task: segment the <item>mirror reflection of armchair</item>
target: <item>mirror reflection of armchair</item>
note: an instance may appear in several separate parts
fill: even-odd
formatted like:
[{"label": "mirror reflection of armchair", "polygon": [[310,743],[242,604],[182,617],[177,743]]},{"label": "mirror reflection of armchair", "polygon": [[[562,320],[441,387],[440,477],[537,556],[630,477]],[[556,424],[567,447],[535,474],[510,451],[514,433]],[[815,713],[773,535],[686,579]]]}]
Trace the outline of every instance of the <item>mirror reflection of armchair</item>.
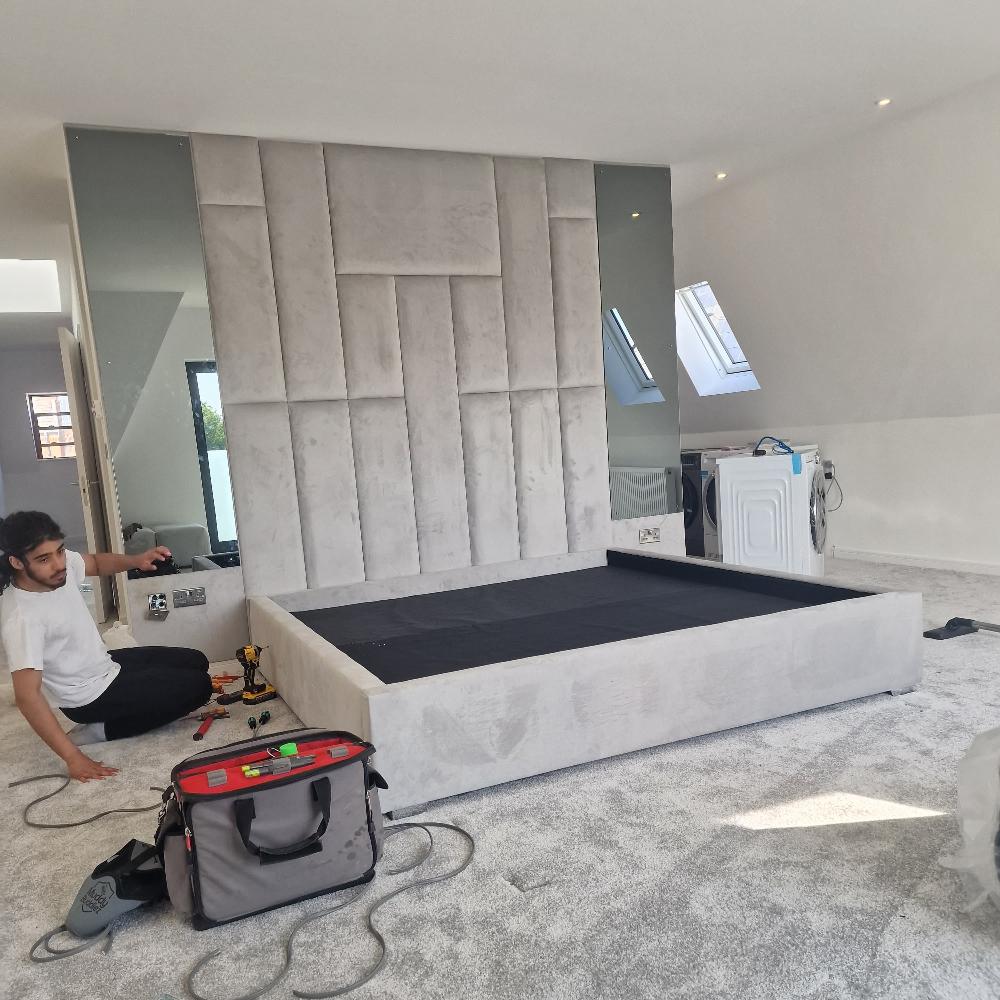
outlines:
[{"label": "mirror reflection of armchair", "polygon": [[207,555],[213,551],[208,529],[203,525],[195,524],[182,524],[180,525],[164,525],[149,527],[139,526],[134,529],[124,544],[126,554],[137,554],[159,545],[165,546],[171,551],[175,565],[181,569],[191,568],[195,557]]}]

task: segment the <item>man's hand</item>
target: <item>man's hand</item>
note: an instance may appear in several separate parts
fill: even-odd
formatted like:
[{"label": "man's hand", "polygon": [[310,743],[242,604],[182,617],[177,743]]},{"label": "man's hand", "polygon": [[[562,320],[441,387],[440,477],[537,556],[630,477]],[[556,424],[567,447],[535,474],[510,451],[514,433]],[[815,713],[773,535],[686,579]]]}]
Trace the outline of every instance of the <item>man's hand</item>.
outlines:
[{"label": "man's hand", "polygon": [[134,568],[146,572],[151,572],[156,570],[157,564],[171,557],[171,553],[169,549],[163,546],[158,546],[149,550],[134,557]]},{"label": "man's hand", "polygon": [[114,776],[118,773],[118,769],[105,766],[102,762],[95,761],[83,753],[79,752],[66,761],[70,778],[82,782],[86,782],[90,780],[101,780],[106,777]]}]

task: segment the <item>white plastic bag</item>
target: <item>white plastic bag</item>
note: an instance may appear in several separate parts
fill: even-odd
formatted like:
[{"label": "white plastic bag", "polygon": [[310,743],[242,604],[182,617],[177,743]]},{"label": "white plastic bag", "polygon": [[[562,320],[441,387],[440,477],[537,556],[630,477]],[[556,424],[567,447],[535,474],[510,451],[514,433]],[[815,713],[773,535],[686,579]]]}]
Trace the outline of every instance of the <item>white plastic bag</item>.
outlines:
[{"label": "white plastic bag", "polygon": [[978,907],[989,899],[1000,908],[1000,761],[1000,729],[993,729],[977,736],[959,765],[958,816],[964,846],[953,856],[941,860],[942,865],[958,872],[970,896],[970,908]]},{"label": "white plastic bag", "polygon": [[133,636],[129,627],[119,622],[117,622],[103,632],[102,638],[107,648],[112,650],[125,648],[134,647],[139,645]]}]

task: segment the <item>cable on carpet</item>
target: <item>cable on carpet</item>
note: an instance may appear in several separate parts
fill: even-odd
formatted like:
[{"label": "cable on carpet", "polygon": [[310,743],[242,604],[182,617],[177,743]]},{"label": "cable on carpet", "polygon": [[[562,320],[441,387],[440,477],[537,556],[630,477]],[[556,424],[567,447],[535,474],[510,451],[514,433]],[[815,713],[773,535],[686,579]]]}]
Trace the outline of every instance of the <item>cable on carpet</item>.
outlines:
[{"label": "cable on carpet", "polygon": [[[29,827],[37,829],[66,829],[86,825],[110,815],[148,812],[161,807],[162,799],[149,806],[110,809],[78,821],[55,823],[38,822],[31,819],[29,815],[31,808],[61,793],[71,783],[71,777],[61,773],[49,773],[16,780],[8,784],[8,788],[13,788],[33,782],[48,779],[62,779],[62,784],[53,791],[37,798],[28,803],[22,811],[23,822]],[[162,794],[163,790],[151,786],[150,790]]]},{"label": "cable on carpet", "polygon": [[[66,949],[60,950],[54,949],[51,945],[51,939],[61,932],[69,933],[65,923],[46,933],[33,943],[29,951],[29,959],[35,963],[44,963],[72,956],[103,942],[102,953],[107,954],[113,942],[113,932],[109,926],[105,928],[92,938],[88,938],[82,944]],[[40,946],[44,947],[46,954],[34,954]]]},{"label": "cable on carpet", "polygon": [[[385,873],[389,875],[404,874],[417,868],[427,861],[433,852],[434,838],[430,828],[449,830],[457,833],[466,840],[469,846],[469,854],[459,866],[441,875],[419,879],[388,894],[373,904],[366,916],[366,927],[379,946],[379,958],[357,979],[348,985],[327,991],[313,992],[293,990],[293,995],[301,1000],[329,1000],[346,995],[371,981],[383,969],[388,957],[388,948],[384,938],[372,920],[379,909],[396,897],[421,887],[446,881],[456,877],[470,865],[475,853],[475,841],[471,834],[456,825],[434,822],[421,823],[401,823],[385,828],[385,839],[405,830],[418,829],[427,834],[429,843],[427,850],[412,864]],[[289,973],[292,963],[294,938],[305,926],[354,903],[367,892],[367,886],[350,899],[300,919],[291,929],[285,943],[285,960],[283,966],[267,984],[251,993],[232,999],[237,1000],[258,1000],[280,983]],[[221,953],[220,948],[203,957],[187,974],[184,981],[185,991],[195,1000],[212,1000],[194,989],[194,979],[210,960]]]}]

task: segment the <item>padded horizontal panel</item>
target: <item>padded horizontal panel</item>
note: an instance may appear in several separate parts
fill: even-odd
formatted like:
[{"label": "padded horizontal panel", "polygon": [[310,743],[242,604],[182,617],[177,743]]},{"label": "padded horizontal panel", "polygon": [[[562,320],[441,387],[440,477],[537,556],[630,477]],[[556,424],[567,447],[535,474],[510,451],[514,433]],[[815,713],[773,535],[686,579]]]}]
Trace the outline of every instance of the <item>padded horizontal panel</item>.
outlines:
[{"label": "padded horizontal panel", "polygon": [[460,393],[506,391],[508,387],[507,355],[501,279],[492,277],[452,277],[450,283],[456,360],[458,373],[458,385]]},{"label": "padded horizontal panel", "polygon": [[462,394],[460,401],[472,563],[476,565],[512,561],[520,558],[520,550],[509,393]]},{"label": "padded horizontal panel", "polygon": [[[439,573],[421,574],[382,581],[370,581],[337,587],[301,591],[294,594],[275,596],[274,603],[286,611],[297,612],[330,608],[359,603],[487,585],[494,583],[560,573],[606,565],[606,550],[577,553],[569,553],[531,560],[516,559],[509,562],[478,565]],[[351,660],[359,671],[364,669]],[[302,627],[315,636],[306,625]]]},{"label": "padded horizontal panel", "polygon": [[403,399],[369,399],[350,401],[350,414],[366,579],[382,579],[418,573],[420,569],[415,518],[405,406]]},{"label": "padded horizontal panel", "polygon": [[348,394],[350,398],[369,397],[401,397],[403,393],[403,379],[399,340],[394,280],[389,276],[349,275],[338,277],[337,281]]},{"label": "padded horizontal panel", "polygon": [[594,170],[593,162],[588,161],[557,159],[546,159],[545,164],[548,210],[549,218],[579,218],[596,219],[596,204]]},{"label": "padded horizontal panel", "polygon": [[357,146],[331,145],[325,146],[334,242],[339,273],[419,274],[448,275],[457,273],[499,275],[500,267],[495,193],[491,157],[479,155]]},{"label": "padded horizontal panel", "polygon": [[260,149],[277,305],[288,400],[345,399],[347,394],[323,153],[320,144],[261,142]]},{"label": "padded horizontal panel", "polygon": [[503,292],[510,389],[554,388],[557,378],[549,238],[549,224],[546,203],[544,163],[540,160],[496,158],[495,163],[496,185],[503,278]]},{"label": "padded horizontal panel", "polygon": [[239,532],[240,552],[247,595],[255,595],[290,592],[307,586],[288,408],[284,403],[248,403],[225,406],[225,417],[227,442]]},{"label": "padded horizontal panel", "polygon": [[365,576],[348,402],[339,400],[295,403],[290,406],[290,421],[306,571],[310,589],[362,581]]},{"label": "padded horizontal panel", "polygon": [[220,384],[221,399],[225,403],[247,403],[285,400],[285,388],[266,214],[263,208],[221,205],[204,205],[201,211],[207,282]]},{"label": "padded horizontal panel", "polygon": [[552,264],[552,282],[558,370],[558,383],[560,387],[604,385],[602,322],[596,221],[581,219],[552,219],[550,223]]},{"label": "padded horizontal panel", "polygon": [[511,392],[510,396],[521,558],[530,558],[567,552],[568,548],[561,448],[559,410],[557,389]]},{"label": "padded horizontal panel", "polygon": [[611,534],[608,456],[606,446],[607,430],[604,386],[560,389],[559,404],[568,543],[570,551],[581,551],[608,546]]},{"label": "padded horizontal panel", "polygon": [[201,205],[212,204],[253,206],[261,207],[265,204],[257,139],[248,137],[202,134],[192,134],[191,145],[198,200]]},{"label": "padded horizontal panel", "polygon": [[421,572],[431,572],[467,566],[471,563],[461,428],[460,423],[449,284],[447,277],[400,277],[396,279],[397,310],[404,377],[407,420],[420,565]]}]

